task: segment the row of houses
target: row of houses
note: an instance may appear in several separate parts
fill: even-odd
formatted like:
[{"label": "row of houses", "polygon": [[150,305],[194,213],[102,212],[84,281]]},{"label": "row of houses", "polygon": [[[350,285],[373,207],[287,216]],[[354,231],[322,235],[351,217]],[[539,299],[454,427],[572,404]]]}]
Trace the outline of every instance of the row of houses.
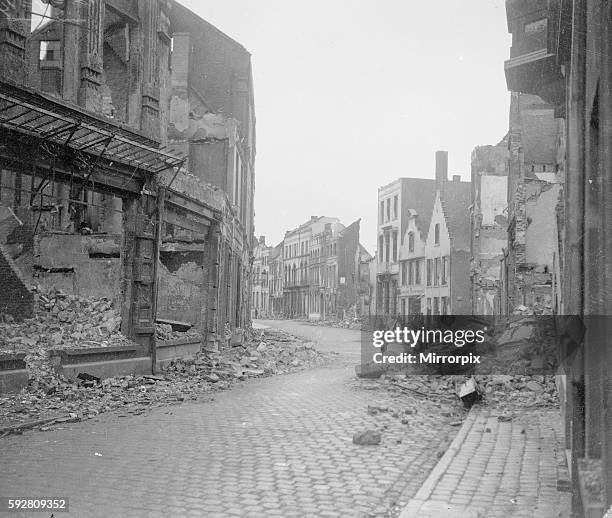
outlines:
[{"label": "row of houses", "polygon": [[[200,330],[205,340],[215,342],[227,327],[242,328],[250,319],[255,141],[255,119],[250,52],[234,40],[174,0],[86,0],[42,1],[12,0],[0,9],[0,264],[4,288],[0,296],[0,311],[27,318],[32,312],[31,284],[82,296],[108,297],[121,307],[122,332],[147,348],[153,347],[155,320],[180,321]],[[33,27],[32,12],[42,15]]]},{"label": "row of houses", "polygon": [[262,236],[254,250],[252,305],[254,316],[287,317],[301,317],[318,320],[354,317],[362,314],[368,306],[370,266],[371,256],[359,242],[360,219],[346,227],[336,217],[312,216],[308,221],[294,229],[286,232],[283,240],[277,246],[268,246]]},{"label": "row of houses", "polygon": [[380,188],[378,192],[378,249],[375,267],[376,279],[375,314],[379,316],[392,317],[420,314],[426,315],[455,314],[464,314],[471,312],[469,291],[471,182],[463,182],[458,174],[448,178],[448,152],[439,150],[436,154],[435,179],[401,178]]},{"label": "row of houses", "polygon": [[561,271],[564,165],[564,128],[555,115],[555,108],[535,95],[513,92],[511,96],[508,133],[497,145],[477,146],[472,153],[470,182],[462,182],[457,174],[448,179],[448,155],[443,151],[436,152],[435,179],[401,178],[378,189],[378,234],[376,315],[392,317],[420,314],[458,314],[509,315],[520,309],[540,314],[561,313],[560,277]]}]

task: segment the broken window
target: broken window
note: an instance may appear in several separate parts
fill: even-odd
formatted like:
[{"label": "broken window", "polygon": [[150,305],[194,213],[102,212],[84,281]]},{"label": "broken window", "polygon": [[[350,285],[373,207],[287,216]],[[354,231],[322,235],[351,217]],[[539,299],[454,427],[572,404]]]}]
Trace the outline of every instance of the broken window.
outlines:
[{"label": "broken window", "polygon": [[59,40],[40,40],[39,55],[39,61],[41,65],[46,64],[54,64],[59,66],[60,62],[60,49],[61,49]]}]

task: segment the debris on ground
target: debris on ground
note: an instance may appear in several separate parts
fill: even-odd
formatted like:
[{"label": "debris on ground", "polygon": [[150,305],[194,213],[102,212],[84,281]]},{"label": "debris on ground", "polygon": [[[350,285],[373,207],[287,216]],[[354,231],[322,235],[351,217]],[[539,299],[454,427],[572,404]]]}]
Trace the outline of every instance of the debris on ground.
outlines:
[{"label": "debris on ground", "polygon": [[268,329],[254,334],[257,339],[246,342],[241,346],[223,348],[218,352],[201,351],[194,358],[172,361],[159,375],[129,376],[110,378],[101,380],[84,372],[73,382],[56,373],[44,358],[40,360],[39,365],[28,365],[31,374],[28,387],[19,393],[0,396],[0,427],[56,416],[55,424],[94,418],[101,413],[120,409],[123,415],[140,415],[152,406],[163,406],[179,402],[198,399],[201,395],[228,388],[235,382],[255,377],[262,377],[297,371],[326,364],[331,356],[316,351],[314,343],[302,341],[282,331]]},{"label": "debris on ground", "polygon": [[380,432],[372,430],[365,430],[367,431],[355,432],[352,439],[352,442],[357,445],[380,445],[382,437]]},{"label": "debris on ground", "polygon": [[155,323],[155,335],[157,340],[166,341],[184,338],[192,338],[195,340],[201,340],[202,336],[200,332],[196,329],[192,328],[184,331],[179,330],[175,330],[171,324],[159,323]]},{"label": "debris on ground", "polygon": [[473,404],[482,399],[482,389],[477,382],[474,377],[471,377],[462,383],[460,383],[457,389],[457,395],[459,398],[467,408],[471,407]]},{"label": "debris on ground", "polygon": [[47,350],[53,348],[82,348],[105,347],[128,345],[132,343],[120,332],[121,316],[111,300],[104,298],[85,298],[66,294],[60,290],[52,290],[45,293],[38,293],[34,317],[20,322],[8,322],[0,323],[0,352],[7,353],[25,352],[30,353],[37,349]]}]

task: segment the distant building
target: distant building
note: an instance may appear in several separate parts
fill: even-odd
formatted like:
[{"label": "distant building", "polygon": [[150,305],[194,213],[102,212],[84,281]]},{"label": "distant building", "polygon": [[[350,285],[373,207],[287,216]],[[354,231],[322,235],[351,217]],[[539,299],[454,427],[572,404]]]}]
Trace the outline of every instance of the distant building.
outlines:
[{"label": "distant building", "polygon": [[470,216],[469,209],[471,198],[471,182],[461,182],[459,176],[455,175],[452,181],[447,181],[442,176],[440,186],[437,191],[424,250],[425,260],[425,292],[423,313],[427,315],[471,314],[470,280],[469,276],[470,258]]},{"label": "distant building", "polygon": [[266,245],[265,236],[261,236],[257,244],[254,249],[254,257],[252,269],[253,274],[252,283],[252,316],[256,318],[266,317],[270,315],[270,279],[269,260],[271,252],[273,248]]}]

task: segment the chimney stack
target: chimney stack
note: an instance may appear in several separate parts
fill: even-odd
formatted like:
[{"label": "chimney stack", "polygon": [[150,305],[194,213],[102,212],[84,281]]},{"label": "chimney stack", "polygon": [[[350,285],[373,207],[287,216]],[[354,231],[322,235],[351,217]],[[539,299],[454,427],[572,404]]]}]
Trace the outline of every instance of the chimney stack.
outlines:
[{"label": "chimney stack", "polygon": [[461,180],[461,175],[455,174],[452,177],[452,181],[455,182],[460,182]]},{"label": "chimney stack", "polygon": [[435,177],[436,183],[438,188],[442,188],[445,182],[448,181],[448,151],[436,151],[435,155],[436,161]]},{"label": "chimney stack", "polygon": [[311,222],[316,221],[318,218],[318,216],[316,216],[312,215],[310,219],[311,219]]}]

